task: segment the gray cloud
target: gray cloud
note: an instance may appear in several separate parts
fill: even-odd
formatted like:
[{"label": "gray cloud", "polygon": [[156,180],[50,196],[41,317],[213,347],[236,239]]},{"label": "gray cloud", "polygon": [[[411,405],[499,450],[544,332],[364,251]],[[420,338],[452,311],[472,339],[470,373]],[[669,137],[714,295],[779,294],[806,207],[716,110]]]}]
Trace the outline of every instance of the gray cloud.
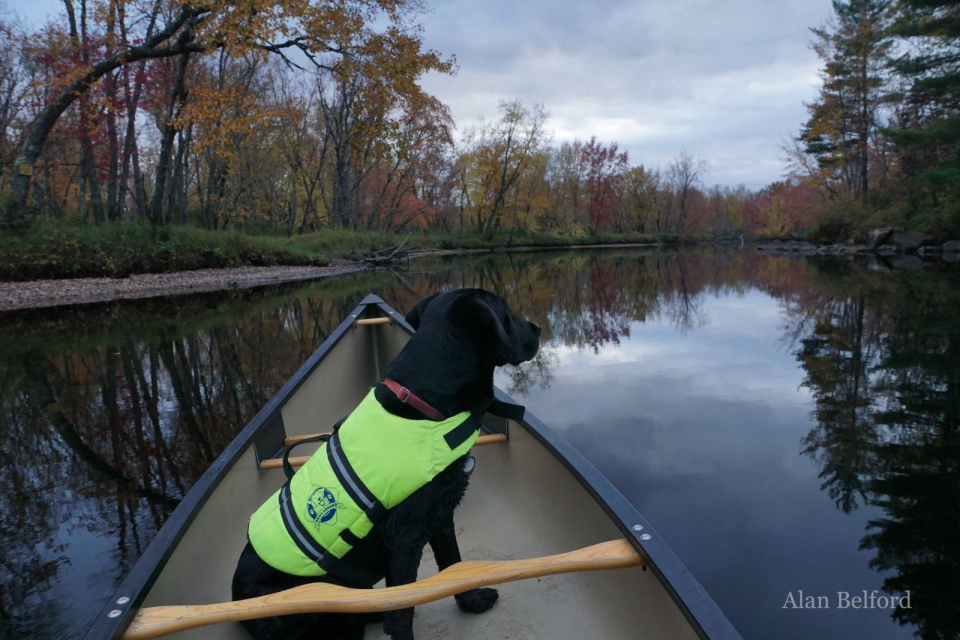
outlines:
[{"label": "gray cloud", "polygon": [[817,57],[808,49],[809,27],[819,24],[830,14],[830,0],[727,0],[694,0],[587,3],[566,1],[513,3],[500,0],[481,2],[456,1],[437,3],[424,21],[427,46],[457,56],[461,71],[456,77],[432,76],[425,81],[425,88],[450,105],[461,128],[483,116],[495,117],[499,98],[517,98],[546,105],[558,141],[597,135],[601,140],[619,142],[635,164],[664,165],[683,148],[708,160],[713,168],[709,181],[760,187],[781,176],[779,139],[798,128],[805,115],[803,101],[812,99],[817,85]]}]

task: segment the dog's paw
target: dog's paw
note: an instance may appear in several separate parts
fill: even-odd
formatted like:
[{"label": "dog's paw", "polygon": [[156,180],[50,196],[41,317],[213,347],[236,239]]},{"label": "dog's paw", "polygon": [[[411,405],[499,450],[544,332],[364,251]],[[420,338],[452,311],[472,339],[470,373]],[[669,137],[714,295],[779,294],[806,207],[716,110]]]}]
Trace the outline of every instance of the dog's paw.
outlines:
[{"label": "dog's paw", "polygon": [[387,612],[384,617],[383,632],[393,640],[414,640],[412,624],[413,618],[413,609]]},{"label": "dog's paw", "polygon": [[391,640],[414,640],[414,636],[411,629],[406,628],[402,625],[397,625],[391,624],[389,620],[383,625],[383,632],[391,638]]},{"label": "dog's paw", "polygon": [[498,590],[490,588],[477,588],[455,596],[456,601],[460,609],[465,612],[478,614],[483,613],[491,609],[498,600]]}]

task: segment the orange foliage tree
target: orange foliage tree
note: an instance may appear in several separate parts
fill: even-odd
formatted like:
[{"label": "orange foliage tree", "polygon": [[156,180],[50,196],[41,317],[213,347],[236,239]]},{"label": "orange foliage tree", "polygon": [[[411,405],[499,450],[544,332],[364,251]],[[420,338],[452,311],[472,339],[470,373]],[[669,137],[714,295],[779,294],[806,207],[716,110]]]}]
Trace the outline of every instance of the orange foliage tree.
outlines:
[{"label": "orange foliage tree", "polygon": [[[85,104],[89,90],[103,78],[112,86],[118,70],[148,60],[180,58],[181,70],[169,92],[169,106],[161,131],[169,139],[171,121],[182,109],[187,94],[183,80],[190,55],[203,56],[226,51],[232,56],[276,54],[292,65],[310,65],[319,69],[335,69],[339,64],[359,69],[379,85],[400,96],[416,96],[419,92],[417,81],[427,70],[451,71],[453,62],[443,60],[436,52],[423,49],[421,33],[411,17],[423,10],[419,0],[346,0],[335,2],[304,0],[216,0],[199,4],[160,0],[148,4],[132,0],[80,0],[77,8],[72,0],[65,0],[67,24],[51,23],[48,27],[52,54],[66,67],[48,82],[48,98],[24,134],[14,165],[4,222],[15,225],[24,219],[35,165],[47,139],[59,119],[76,101],[81,100],[82,122],[91,113]],[[158,168],[158,183],[163,184],[170,144],[164,144]]]}]

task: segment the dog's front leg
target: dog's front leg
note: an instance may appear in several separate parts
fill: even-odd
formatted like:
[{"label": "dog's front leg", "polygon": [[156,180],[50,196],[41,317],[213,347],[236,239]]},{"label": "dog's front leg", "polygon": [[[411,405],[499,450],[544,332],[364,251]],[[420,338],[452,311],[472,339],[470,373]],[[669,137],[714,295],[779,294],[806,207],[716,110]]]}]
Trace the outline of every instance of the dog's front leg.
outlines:
[{"label": "dog's front leg", "polygon": [[[416,581],[419,565],[422,557],[423,547],[422,543],[418,545],[405,545],[391,550],[387,565],[386,580],[386,587],[400,586]],[[414,639],[413,630],[413,623],[414,607],[391,611],[385,613],[384,631],[395,640],[410,640]]]},{"label": "dog's front leg", "polygon": [[[452,514],[429,541],[435,556],[439,570],[443,570],[452,565],[461,561],[461,557],[455,531]],[[455,599],[460,609],[470,613],[482,613],[491,609],[498,599],[498,590],[490,588],[478,588],[455,595]]]}]

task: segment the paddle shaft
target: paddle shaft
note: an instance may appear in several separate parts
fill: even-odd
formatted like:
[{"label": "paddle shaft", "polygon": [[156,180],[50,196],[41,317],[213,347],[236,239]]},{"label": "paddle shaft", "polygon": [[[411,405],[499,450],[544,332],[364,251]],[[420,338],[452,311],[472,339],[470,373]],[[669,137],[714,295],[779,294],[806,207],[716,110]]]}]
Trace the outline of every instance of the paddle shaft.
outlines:
[{"label": "paddle shaft", "polygon": [[431,602],[476,588],[555,574],[639,566],[644,562],[626,540],[616,540],[561,554],[525,560],[466,562],[457,563],[427,579],[404,585],[381,589],[351,589],[324,583],[315,583],[252,599],[208,605],[152,607],[140,610],[124,636],[125,640],[144,640],[213,624],[282,615],[325,612],[354,613],[403,609]]},{"label": "paddle shaft", "polygon": [[[480,435],[473,446],[480,446],[503,443],[507,443],[507,437],[502,434]],[[260,470],[277,469],[282,468],[282,458],[272,458],[270,459],[261,461],[259,466]],[[301,466],[307,462],[311,456],[292,456],[288,458],[291,465],[295,467]],[[307,438],[314,437],[321,434],[309,434],[311,435],[296,436],[285,439],[285,446]]]}]

